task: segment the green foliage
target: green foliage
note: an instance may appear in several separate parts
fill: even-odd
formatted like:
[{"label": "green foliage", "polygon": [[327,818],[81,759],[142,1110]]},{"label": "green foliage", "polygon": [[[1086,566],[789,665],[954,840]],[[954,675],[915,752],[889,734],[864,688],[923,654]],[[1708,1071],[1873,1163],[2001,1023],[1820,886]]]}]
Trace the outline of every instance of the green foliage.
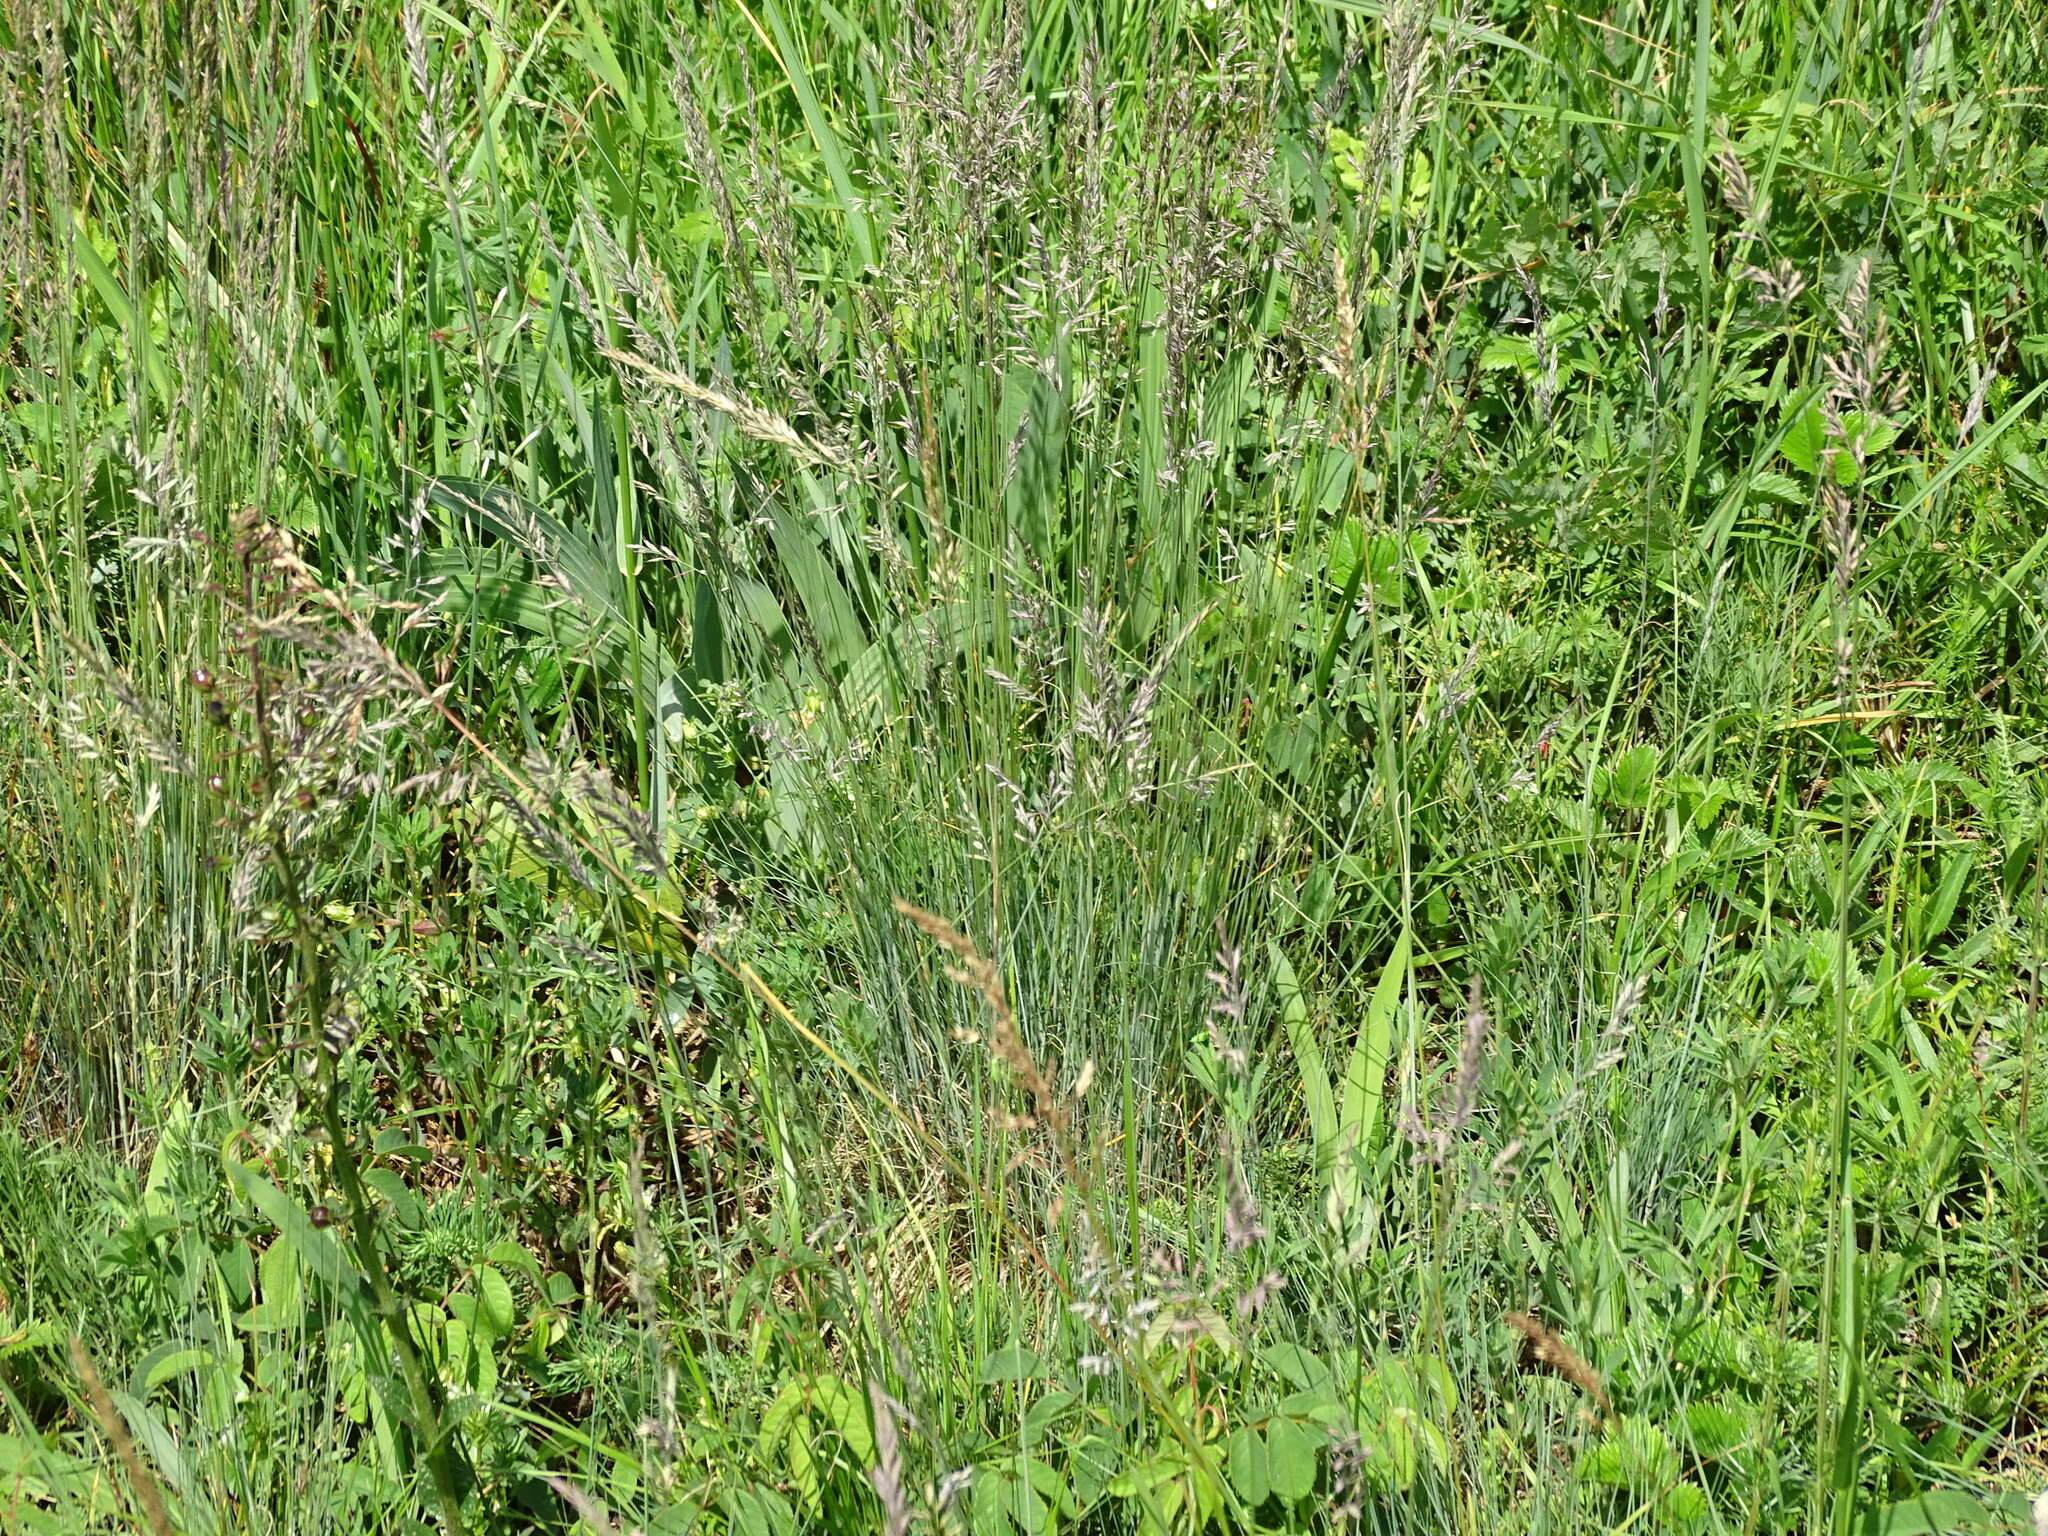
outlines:
[{"label": "green foliage", "polygon": [[[2042,1484],[2042,914],[2047,343],[2041,29],[2025,7],[1365,5],[734,6],[162,7],[84,0],[0,14],[0,982],[0,1526],[56,1532],[147,1528],[139,1465],[182,1531],[1108,1531],[2025,1530]],[[99,1363],[116,1426],[72,1364],[74,1334]]]}]

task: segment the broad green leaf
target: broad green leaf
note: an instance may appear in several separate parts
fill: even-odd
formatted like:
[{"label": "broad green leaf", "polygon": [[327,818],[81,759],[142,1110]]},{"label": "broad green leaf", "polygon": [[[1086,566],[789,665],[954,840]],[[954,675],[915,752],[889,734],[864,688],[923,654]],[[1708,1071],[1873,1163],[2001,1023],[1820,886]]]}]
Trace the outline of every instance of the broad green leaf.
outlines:
[{"label": "broad green leaf", "polygon": [[1330,1384],[1332,1373],[1328,1364],[1299,1344],[1285,1341],[1259,1351],[1260,1360],[1300,1390],[1309,1390]]},{"label": "broad green leaf", "polygon": [[1457,1390],[1443,1362],[1431,1355],[1389,1359],[1365,1378],[1358,1391],[1354,1416],[1373,1454],[1367,1465],[1367,1475],[1382,1487],[1408,1488],[1426,1466],[1440,1470],[1449,1466],[1448,1420],[1457,1403]]},{"label": "broad green leaf", "polygon": [[458,1317],[451,1316],[445,1321],[443,1355],[451,1387],[487,1398],[495,1392],[498,1374],[497,1364],[491,1338],[487,1332]]},{"label": "broad green leaf", "polygon": [[1956,1490],[1934,1490],[1905,1500],[1870,1510],[1858,1526],[1859,1536],[1970,1536],[2023,1531],[2032,1520],[2030,1500],[2021,1493],[1995,1493],[1979,1496]]},{"label": "broad green leaf", "polygon": [[130,1388],[134,1396],[143,1397],[165,1382],[189,1372],[197,1373],[218,1367],[221,1362],[212,1350],[198,1347],[186,1347],[167,1351],[138,1368],[137,1379]]},{"label": "broad green leaf", "polygon": [[972,1487],[972,1529],[976,1536],[1012,1536],[1014,1525],[1014,1474],[1005,1468],[981,1467],[975,1471]]},{"label": "broad green leaf", "polygon": [[1242,1426],[1231,1433],[1226,1442],[1226,1464],[1231,1485],[1244,1505],[1252,1510],[1264,1503],[1271,1493],[1268,1452],[1265,1438],[1252,1427]]},{"label": "broad green leaf", "polygon": [[393,1216],[402,1227],[417,1227],[423,1218],[424,1210],[416,1195],[396,1171],[385,1168],[367,1168],[361,1175],[364,1184],[384,1198],[391,1207]]},{"label": "broad green leaf", "polygon": [[1019,1345],[1011,1345],[995,1350],[984,1360],[978,1373],[978,1380],[983,1383],[1018,1382],[1037,1379],[1045,1375],[1046,1365],[1042,1357]]},{"label": "broad green leaf", "polygon": [[293,1241],[281,1234],[265,1250],[258,1264],[260,1303],[241,1318],[242,1326],[252,1330],[271,1330],[295,1326],[303,1320],[304,1308],[303,1266]]},{"label": "broad green leaf", "polygon": [[1304,1498],[1314,1487],[1316,1473],[1316,1440],[1306,1428],[1290,1420],[1280,1419],[1270,1425],[1265,1433],[1267,1473],[1271,1493],[1285,1502],[1292,1503]]},{"label": "broad green leaf", "polygon": [[841,1376],[822,1372],[811,1380],[811,1405],[813,1413],[840,1436],[854,1460],[864,1467],[871,1466],[876,1458],[873,1429],[868,1399]]},{"label": "broad green leaf", "polygon": [[1444,1420],[1457,1408],[1459,1397],[1455,1383],[1443,1361],[1434,1355],[1395,1356],[1377,1367],[1363,1382],[1360,1396],[1362,1404],[1406,1407],[1433,1419]]},{"label": "broad green leaf", "polygon": [[1681,1481],[1663,1492],[1657,1502],[1657,1520],[1660,1527],[1668,1531],[1689,1532],[1703,1528],[1711,1512],[1705,1493],[1695,1482]]},{"label": "broad green leaf", "polygon": [[315,1226],[309,1214],[259,1170],[230,1160],[227,1172],[243,1193],[294,1247],[315,1274],[328,1283],[336,1285],[357,1279],[358,1272],[329,1232]]},{"label": "broad green leaf", "polygon": [[1145,1336],[1146,1350],[1154,1350],[1171,1337],[1183,1350],[1203,1341],[1213,1344],[1227,1356],[1235,1356],[1240,1348],[1238,1341],[1219,1310],[1208,1302],[1194,1301],[1161,1308],[1154,1316]]},{"label": "broad green leaf", "polygon": [[1101,1436],[1090,1434],[1074,1444],[1068,1458],[1073,1493],[1078,1505],[1084,1510],[1102,1496],[1116,1472],[1120,1451],[1115,1443]]},{"label": "broad green leaf", "polygon": [[1185,1468],[1180,1460],[1156,1452],[1147,1458],[1128,1467],[1110,1480],[1107,1491],[1119,1497],[1142,1498],[1174,1484]]},{"label": "broad green leaf", "polygon": [[1625,1415],[1610,1423],[1600,1441],[1580,1458],[1577,1474],[1582,1480],[1653,1493],[1676,1482],[1680,1470],[1679,1459],[1667,1435],[1656,1424],[1641,1416]]},{"label": "broad green leaf", "polygon": [[1854,484],[1860,473],[1853,448],[1859,447],[1866,460],[1882,452],[1897,438],[1899,428],[1884,418],[1854,411],[1839,415],[1839,434],[1819,404],[1810,404],[1788,418],[1780,449],[1785,458],[1808,475],[1818,474],[1826,461],[1837,484],[1846,487]]},{"label": "broad green leaf", "polygon": [[541,1284],[543,1278],[539,1262],[529,1250],[519,1243],[506,1239],[494,1244],[487,1256],[488,1262],[500,1268],[513,1270],[524,1275],[537,1286]]},{"label": "broad green leaf", "polygon": [[1347,1218],[1356,1207],[1361,1192],[1362,1160],[1372,1154],[1380,1118],[1387,1067],[1391,1051],[1393,1026],[1406,983],[1411,946],[1410,933],[1404,928],[1369,1000],[1367,1012],[1345,1074],[1334,1182],[1337,1210]]},{"label": "broad green leaf", "polygon": [[795,1536],[798,1528],[795,1511],[779,1493],[769,1487],[752,1487],[728,1492],[723,1502],[732,1536]]},{"label": "broad green leaf", "polygon": [[1064,1389],[1058,1389],[1046,1393],[1033,1402],[1026,1411],[1023,1420],[1023,1430],[1027,1445],[1034,1441],[1076,1401],[1076,1395]]},{"label": "broad green leaf", "polygon": [[772,1460],[790,1431],[795,1419],[804,1409],[806,1401],[805,1383],[800,1379],[792,1379],[785,1382],[762,1415],[756,1441],[756,1453],[764,1460]]},{"label": "broad green leaf", "polygon": [[516,1324],[516,1308],[511,1285],[500,1271],[487,1264],[477,1268],[474,1278],[479,1305],[478,1321],[481,1325],[488,1326],[499,1338],[508,1335]]},{"label": "broad green leaf", "polygon": [[1296,974],[1276,940],[1269,940],[1267,946],[1270,965],[1281,1008],[1283,1025],[1297,1063],[1318,1166],[1326,1174],[1334,1166],[1339,1136],[1338,1108],[1315,1029]]},{"label": "broad green leaf", "polygon": [[1028,1456],[1020,1456],[1017,1461],[1017,1470],[1008,1480],[1011,1492],[1011,1513],[1019,1529],[1031,1536],[1049,1528],[1067,1495],[1067,1486],[1056,1471],[1044,1462]]}]

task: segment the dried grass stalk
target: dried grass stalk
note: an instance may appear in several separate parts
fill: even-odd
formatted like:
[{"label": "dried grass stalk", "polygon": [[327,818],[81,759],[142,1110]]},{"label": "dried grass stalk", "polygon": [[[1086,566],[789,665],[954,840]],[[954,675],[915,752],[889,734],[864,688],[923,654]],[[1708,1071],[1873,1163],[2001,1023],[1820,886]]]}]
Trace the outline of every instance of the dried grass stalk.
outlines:
[{"label": "dried grass stalk", "polygon": [[1613,1418],[1614,1407],[1597,1372],[1557,1334],[1532,1315],[1520,1312],[1510,1312],[1504,1317],[1507,1324],[1523,1336],[1524,1342],[1520,1362],[1524,1370],[1542,1370],[1570,1381],[1597,1403],[1603,1418]]}]

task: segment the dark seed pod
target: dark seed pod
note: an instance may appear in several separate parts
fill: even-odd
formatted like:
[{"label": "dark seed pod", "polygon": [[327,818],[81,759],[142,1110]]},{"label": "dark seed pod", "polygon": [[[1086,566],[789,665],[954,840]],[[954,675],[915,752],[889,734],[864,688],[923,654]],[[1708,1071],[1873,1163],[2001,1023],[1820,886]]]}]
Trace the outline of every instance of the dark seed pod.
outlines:
[{"label": "dark seed pod", "polygon": [[313,1226],[321,1230],[331,1226],[333,1222],[332,1212],[326,1204],[317,1204],[310,1208],[309,1215]]},{"label": "dark seed pod", "polygon": [[224,794],[227,788],[225,778],[217,773],[208,777],[207,786],[210,791],[216,794]]},{"label": "dark seed pod", "polygon": [[191,684],[201,692],[209,692],[215,687],[215,678],[208,668],[199,665],[193,669],[190,675]]}]

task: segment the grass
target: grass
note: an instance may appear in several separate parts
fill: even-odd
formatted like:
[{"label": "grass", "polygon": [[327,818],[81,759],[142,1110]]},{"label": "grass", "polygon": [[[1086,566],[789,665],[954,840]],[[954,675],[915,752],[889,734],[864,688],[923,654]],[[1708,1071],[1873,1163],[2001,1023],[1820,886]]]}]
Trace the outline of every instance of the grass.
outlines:
[{"label": "grass", "polygon": [[27,1531],[937,1531],[1986,1532],[2039,1527],[2048,1279],[2041,1045],[2048,231],[2044,32],[2033,6],[1297,3],[656,7],[641,0],[350,8],[18,0],[0,11],[0,776],[0,1074],[0,1526]]}]

